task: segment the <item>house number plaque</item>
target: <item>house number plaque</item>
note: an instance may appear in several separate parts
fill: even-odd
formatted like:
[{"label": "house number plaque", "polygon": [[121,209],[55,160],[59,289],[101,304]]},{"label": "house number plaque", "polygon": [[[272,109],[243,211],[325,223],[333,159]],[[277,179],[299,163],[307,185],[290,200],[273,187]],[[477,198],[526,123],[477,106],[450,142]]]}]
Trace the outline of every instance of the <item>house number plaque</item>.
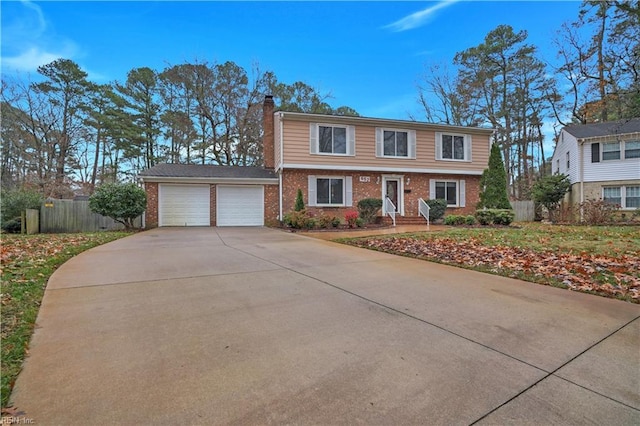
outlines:
[{"label": "house number plaque", "polygon": [[370,177],[368,176],[360,176],[359,179],[360,182],[370,182]]}]

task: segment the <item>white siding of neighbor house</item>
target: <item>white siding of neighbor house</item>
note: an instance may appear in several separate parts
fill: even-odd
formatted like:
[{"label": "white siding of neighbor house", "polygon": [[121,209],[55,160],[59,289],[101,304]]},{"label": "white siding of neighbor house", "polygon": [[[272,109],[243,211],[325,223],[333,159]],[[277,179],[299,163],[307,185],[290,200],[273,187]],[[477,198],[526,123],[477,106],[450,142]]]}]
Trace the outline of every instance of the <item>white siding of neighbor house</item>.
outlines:
[{"label": "white siding of neighbor house", "polygon": [[[580,160],[579,149],[582,149],[582,182],[602,182],[640,179],[640,158],[613,160],[609,160],[592,163],[591,148],[591,142],[587,141],[579,145],[577,139],[572,135],[562,130],[561,134],[552,159],[552,172],[566,174],[569,176],[571,183],[577,183],[581,180],[579,164]],[[566,153],[570,151],[570,168],[566,169]],[[602,144],[605,140],[593,140]]]},{"label": "white siding of neighbor house", "polygon": [[601,161],[598,163],[591,163],[591,143],[586,142],[582,147],[584,156],[583,159],[584,170],[583,172],[584,182],[599,182],[629,180],[640,180],[640,158],[625,159]]}]

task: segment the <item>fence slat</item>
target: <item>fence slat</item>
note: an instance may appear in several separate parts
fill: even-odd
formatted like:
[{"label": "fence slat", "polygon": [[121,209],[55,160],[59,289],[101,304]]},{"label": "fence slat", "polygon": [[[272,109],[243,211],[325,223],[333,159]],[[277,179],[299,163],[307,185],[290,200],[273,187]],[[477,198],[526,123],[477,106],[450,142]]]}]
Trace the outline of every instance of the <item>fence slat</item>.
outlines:
[{"label": "fence slat", "polygon": [[[124,228],[124,226],[110,218],[94,213],[90,209],[88,200],[48,200],[40,207],[40,232],[45,233],[86,232],[91,232],[105,230],[119,230]],[[141,216],[134,221],[137,227],[141,227]]]},{"label": "fence slat", "polygon": [[524,221],[535,221],[535,208],[533,200],[522,200],[520,201],[512,201],[511,204],[515,214],[515,221],[523,222]]}]

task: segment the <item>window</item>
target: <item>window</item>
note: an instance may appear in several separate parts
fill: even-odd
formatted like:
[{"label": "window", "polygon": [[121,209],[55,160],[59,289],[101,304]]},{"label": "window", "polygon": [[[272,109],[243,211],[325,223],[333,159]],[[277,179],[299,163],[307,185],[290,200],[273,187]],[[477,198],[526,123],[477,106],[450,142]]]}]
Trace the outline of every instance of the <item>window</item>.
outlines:
[{"label": "window", "polygon": [[611,142],[609,143],[603,143],[602,154],[602,161],[611,160],[620,160],[620,142]]},{"label": "window", "polygon": [[604,187],[603,190],[603,198],[605,202],[612,204],[618,205],[622,205],[621,187]]},{"label": "window", "polygon": [[566,154],[566,168],[568,172],[570,168],[570,154],[568,151]]},{"label": "window", "polygon": [[640,158],[640,141],[629,141],[625,142],[625,153],[624,157],[625,159],[636,158]]},{"label": "window", "polygon": [[436,199],[443,199],[447,200],[447,205],[450,206],[457,205],[457,182],[436,182]]},{"label": "window", "polygon": [[408,154],[408,137],[407,132],[393,131],[385,130],[383,133],[384,137],[383,148],[384,156],[391,156],[406,157]]},{"label": "window", "polygon": [[344,179],[340,178],[318,178],[316,182],[317,187],[316,204],[337,205],[344,205]]},{"label": "window", "polygon": [[355,145],[355,130],[353,126],[343,126],[324,124],[310,123],[310,152],[313,154],[338,155],[354,155]]},{"label": "window", "polygon": [[412,130],[386,129],[380,128],[376,128],[376,157],[386,157],[414,159],[415,157],[416,145],[416,132]]},{"label": "window", "polygon": [[556,159],[556,169],[555,174],[559,174],[560,172],[560,159]]},{"label": "window", "polygon": [[443,199],[447,201],[447,207],[465,207],[465,180],[440,180],[430,179],[430,199]]},{"label": "window", "polygon": [[449,134],[442,134],[438,133],[436,136],[436,159],[440,160],[463,161],[471,161],[471,139],[469,135]]},{"label": "window", "polygon": [[634,209],[636,208],[640,208],[640,186],[629,186],[625,188],[625,201],[624,208]]},{"label": "window", "polygon": [[308,176],[308,198],[310,206],[352,206],[352,177],[348,176]]}]

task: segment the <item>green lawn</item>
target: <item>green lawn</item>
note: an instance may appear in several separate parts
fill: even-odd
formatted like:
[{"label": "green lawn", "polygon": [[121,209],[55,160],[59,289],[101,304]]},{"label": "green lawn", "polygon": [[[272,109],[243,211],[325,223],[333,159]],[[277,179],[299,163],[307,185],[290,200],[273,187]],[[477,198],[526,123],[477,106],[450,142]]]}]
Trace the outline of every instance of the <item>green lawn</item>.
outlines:
[{"label": "green lawn", "polygon": [[1,234],[0,258],[2,266],[1,275],[1,301],[2,307],[1,326],[1,401],[3,409],[8,404],[10,393],[15,380],[21,369],[24,358],[28,351],[28,347],[48,279],[59,266],[74,256],[86,250],[129,235],[124,232],[99,232],[101,233],[19,235]]},{"label": "green lawn", "polygon": [[635,303],[640,303],[640,226],[573,226],[547,225],[536,223],[524,223],[508,227],[495,228],[491,227],[451,228],[441,231],[391,235],[337,240],[346,244],[453,265],[519,279],[617,298]]}]

